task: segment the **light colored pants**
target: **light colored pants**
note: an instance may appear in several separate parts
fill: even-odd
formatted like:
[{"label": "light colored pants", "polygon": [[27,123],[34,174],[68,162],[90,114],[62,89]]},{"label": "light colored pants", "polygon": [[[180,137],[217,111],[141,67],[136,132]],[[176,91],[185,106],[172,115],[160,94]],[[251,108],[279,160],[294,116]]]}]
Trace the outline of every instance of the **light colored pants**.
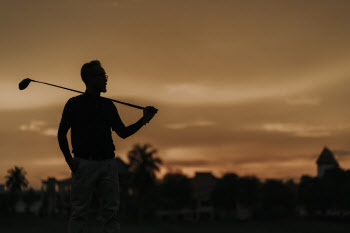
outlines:
[{"label": "light colored pants", "polygon": [[72,173],[71,198],[71,215],[68,224],[68,233],[84,233],[88,232],[86,227],[89,214],[91,202],[94,192],[100,205],[100,213],[97,219],[101,227],[100,233],[119,233],[120,231],[119,215],[120,201],[120,193],[118,177],[118,171],[117,164],[115,159],[110,159],[98,161],[84,159],[76,157],[75,159],[81,161],[76,172]]}]

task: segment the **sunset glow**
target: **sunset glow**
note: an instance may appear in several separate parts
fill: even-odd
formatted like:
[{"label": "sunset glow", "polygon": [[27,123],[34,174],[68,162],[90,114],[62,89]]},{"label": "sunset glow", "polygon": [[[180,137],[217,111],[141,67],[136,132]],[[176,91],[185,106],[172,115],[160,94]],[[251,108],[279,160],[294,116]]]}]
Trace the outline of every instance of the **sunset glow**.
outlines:
[{"label": "sunset glow", "polygon": [[[81,66],[90,60],[99,59],[108,76],[107,92],[104,96],[142,106],[154,106],[160,110],[153,120],[136,134],[124,140],[113,134],[117,155],[127,162],[127,153],[135,143],[149,143],[158,150],[157,155],[164,161],[159,177],[170,171],[181,171],[191,177],[197,171],[208,171],[219,177],[228,172],[233,172],[239,175],[255,175],[260,178],[298,179],[304,174],[316,176],[316,159],[325,146],[333,151],[341,167],[350,170],[350,111],[348,107],[350,80],[350,1],[344,1],[299,1],[253,1],[203,0],[199,1],[171,0],[77,0],[39,1],[4,1],[1,7],[0,68],[0,140],[0,184],[5,183],[6,171],[16,165],[26,169],[30,186],[40,189],[42,180],[50,176],[60,179],[69,177],[71,173],[58,146],[57,131],[64,105],[75,93],[32,83],[26,90],[18,91],[18,83],[26,77],[82,91],[86,88],[80,77]],[[125,126],[134,123],[142,116],[142,111],[116,104]]]}]

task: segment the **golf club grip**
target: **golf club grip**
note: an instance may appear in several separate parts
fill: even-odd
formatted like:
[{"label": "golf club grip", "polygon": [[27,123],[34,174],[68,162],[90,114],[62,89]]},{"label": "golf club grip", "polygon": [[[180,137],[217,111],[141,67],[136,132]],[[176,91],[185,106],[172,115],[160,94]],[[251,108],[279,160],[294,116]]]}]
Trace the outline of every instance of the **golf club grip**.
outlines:
[{"label": "golf club grip", "polygon": [[[102,98],[125,105],[139,109],[140,109],[144,110],[145,108],[143,107],[131,104],[116,100],[104,97],[100,97]],[[83,94],[84,92],[79,91],[72,89],[63,87],[48,83],[44,82],[36,81],[37,80],[32,80],[30,81],[40,83],[56,87],[63,89],[69,90],[75,92]],[[159,109],[156,109],[156,113],[158,110]]]}]

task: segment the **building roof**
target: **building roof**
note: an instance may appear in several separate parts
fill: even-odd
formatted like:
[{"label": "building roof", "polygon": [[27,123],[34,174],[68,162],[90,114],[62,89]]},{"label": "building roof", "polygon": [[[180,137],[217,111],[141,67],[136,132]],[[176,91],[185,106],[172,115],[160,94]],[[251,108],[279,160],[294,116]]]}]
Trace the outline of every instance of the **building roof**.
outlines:
[{"label": "building roof", "polygon": [[339,166],[338,163],[338,162],[335,158],[332,152],[326,147],[325,147],[319,157],[316,163],[319,165],[322,164],[326,164]]}]

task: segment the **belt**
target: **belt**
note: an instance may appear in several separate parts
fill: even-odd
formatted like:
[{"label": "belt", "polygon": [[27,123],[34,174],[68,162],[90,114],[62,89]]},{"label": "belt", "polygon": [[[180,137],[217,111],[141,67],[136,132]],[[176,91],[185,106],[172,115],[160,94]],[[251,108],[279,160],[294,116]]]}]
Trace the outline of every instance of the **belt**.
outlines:
[{"label": "belt", "polygon": [[108,156],[101,154],[78,154],[74,155],[74,157],[78,157],[83,159],[90,160],[100,161],[102,160],[113,159],[114,157],[114,155],[108,155]]}]

